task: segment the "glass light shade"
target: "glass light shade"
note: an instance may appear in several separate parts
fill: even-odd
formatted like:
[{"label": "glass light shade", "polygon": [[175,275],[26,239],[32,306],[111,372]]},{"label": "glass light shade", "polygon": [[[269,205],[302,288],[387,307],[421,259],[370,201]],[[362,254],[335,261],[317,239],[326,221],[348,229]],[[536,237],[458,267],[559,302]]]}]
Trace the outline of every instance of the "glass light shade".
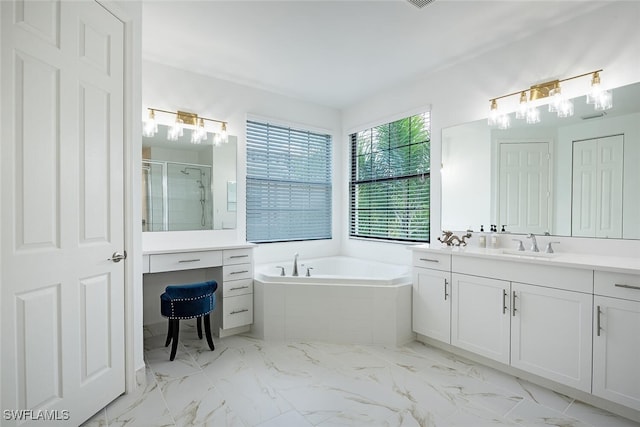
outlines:
[{"label": "glass light shade", "polygon": [[529,124],[535,124],[540,122],[540,112],[537,107],[533,107],[528,109],[526,117],[526,122]]},{"label": "glass light shade", "polygon": [[227,130],[226,123],[222,123],[221,127],[221,131],[220,136],[222,142],[227,143],[228,141],[228,135]]},{"label": "glass light shade", "polygon": [[602,91],[599,95],[599,97],[595,100],[594,105],[594,109],[600,111],[606,110],[612,108],[612,93],[609,91]]},{"label": "glass light shade", "polygon": [[167,133],[167,139],[171,141],[177,141],[179,137],[183,136],[183,122],[181,119],[177,119],[171,128],[170,127]]},{"label": "glass light shade", "polygon": [[515,118],[518,119],[525,119],[526,117],[526,113],[528,108],[528,104],[526,94],[526,92],[522,92],[520,98],[519,104],[515,114]]},{"label": "glass light shade", "polygon": [[490,112],[488,118],[488,125],[491,126],[495,126],[499,124],[499,120],[500,116],[498,109],[496,100],[492,100],[491,103]]},{"label": "glass light shade", "polygon": [[558,117],[563,118],[573,116],[574,112],[574,105],[572,101],[567,99],[564,99],[559,105],[557,109],[557,113]]},{"label": "glass light shade", "polygon": [[505,114],[499,117],[498,124],[498,128],[504,130],[504,129],[508,129],[510,126],[510,119],[509,115]]},{"label": "glass light shade", "polygon": [[550,93],[550,95],[549,112],[558,112],[561,107],[561,106],[564,101],[564,99],[562,95],[560,87],[553,89]]},{"label": "glass light shade", "polygon": [[142,132],[143,136],[148,137],[153,137],[158,132],[158,128],[157,123],[154,119],[149,119],[144,123]]}]

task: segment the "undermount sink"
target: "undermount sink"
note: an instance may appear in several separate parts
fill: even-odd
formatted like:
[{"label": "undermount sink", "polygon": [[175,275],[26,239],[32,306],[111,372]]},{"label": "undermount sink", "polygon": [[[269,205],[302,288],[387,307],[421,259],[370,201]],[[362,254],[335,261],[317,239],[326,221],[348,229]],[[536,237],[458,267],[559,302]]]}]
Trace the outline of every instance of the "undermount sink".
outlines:
[{"label": "undermount sink", "polygon": [[504,249],[501,254],[511,256],[522,258],[547,259],[555,257],[557,255],[554,253],[538,252],[526,251],[510,250]]}]

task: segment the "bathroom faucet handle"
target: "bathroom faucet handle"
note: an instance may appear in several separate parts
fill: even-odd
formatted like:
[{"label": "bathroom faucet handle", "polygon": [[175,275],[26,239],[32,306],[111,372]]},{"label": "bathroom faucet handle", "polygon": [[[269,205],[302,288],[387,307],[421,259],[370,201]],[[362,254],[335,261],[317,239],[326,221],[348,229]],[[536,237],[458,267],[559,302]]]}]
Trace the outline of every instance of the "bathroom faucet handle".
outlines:
[{"label": "bathroom faucet handle", "polygon": [[524,244],[523,246],[523,241],[519,239],[511,239],[515,242],[518,242],[517,249],[519,251],[525,251]]},{"label": "bathroom faucet handle", "polygon": [[553,244],[559,244],[562,242],[553,241],[555,242],[548,242],[546,246],[545,252],[548,253],[554,253],[554,251],[552,245]]},{"label": "bathroom faucet handle", "polygon": [[314,269],[312,268],[314,267],[307,266],[306,275],[306,277],[311,277],[310,270]]},{"label": "bathroom faucet handle", "polygon": [[280,276],[285,276],[285,270],[283,266],[276,266],[276,268],[280,268],[281,269]]}]

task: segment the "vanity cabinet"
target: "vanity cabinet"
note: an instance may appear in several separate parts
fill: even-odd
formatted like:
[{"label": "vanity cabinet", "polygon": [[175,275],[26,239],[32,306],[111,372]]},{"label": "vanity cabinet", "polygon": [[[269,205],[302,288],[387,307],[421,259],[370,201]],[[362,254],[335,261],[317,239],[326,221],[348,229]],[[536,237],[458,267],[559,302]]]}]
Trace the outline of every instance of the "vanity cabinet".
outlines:
[{"label": "vanity cabinet", "polygon": [[509,364],[510,338],[510,316],[507,301],[510,290],[510,283],[507,281],[469,275],[452,273],[452,319],[451,344],[464,349],[506,364]]},{"label": "vanity cabinet", "polygon": [[444,254],[436,254],[414,253],[414,261],[412,299],[412,323],[413,331],[423,335],[450,344],[451,318],[451,288],[450,255]]},{"label": "vanity cabinet", "polygon": [[640,411],[640,365],[637,360],[640,353],[640,276],[596,271],[594,279],[593,334],[593,394]]},{"label": "vanity cabinet", "polygon": [[514,282],[511,287],[511,366],[587,392],[591,392],[591,319],[592,295],[578,292]]},{"label": "vanity cabinet", "polygon": [[223,260],[222,275],[222,285],[219,289],[219,293],[221,305],[221,310],[218,310],[218,322],[220,330],[219,332],[220,336],[225,336],[227,331],[236,328],[252,324],[253,322],[253,262],[251,249],[235,249],[231,250],[224,250],[222,256]]}]

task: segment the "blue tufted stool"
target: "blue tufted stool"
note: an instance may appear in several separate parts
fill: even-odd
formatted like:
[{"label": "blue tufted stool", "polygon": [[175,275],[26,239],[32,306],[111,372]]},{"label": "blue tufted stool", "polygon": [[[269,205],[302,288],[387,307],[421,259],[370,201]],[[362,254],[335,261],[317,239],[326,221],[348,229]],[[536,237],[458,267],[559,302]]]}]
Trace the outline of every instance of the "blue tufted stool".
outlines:
[{"label": "blue tufted stool", "polygon": [[217,288],[217,282],[213,281],[181,285],[171,285],[166,287],[165,292],[161,296],[161,312],[162,316],[168,318],[168,330],[165,347],[172,343],[170,360],[173,361],[177,350],[179,331],[179,320],[184,319],[197,318],[197,330],[199,339],[202,339],[202,328],[201,321],[204,316],[205,332],[207,341],[210,349],[213,351],[215,349],[211,334],[210,319],[210,314],[215,308],[216,301],[215,292]]}]

